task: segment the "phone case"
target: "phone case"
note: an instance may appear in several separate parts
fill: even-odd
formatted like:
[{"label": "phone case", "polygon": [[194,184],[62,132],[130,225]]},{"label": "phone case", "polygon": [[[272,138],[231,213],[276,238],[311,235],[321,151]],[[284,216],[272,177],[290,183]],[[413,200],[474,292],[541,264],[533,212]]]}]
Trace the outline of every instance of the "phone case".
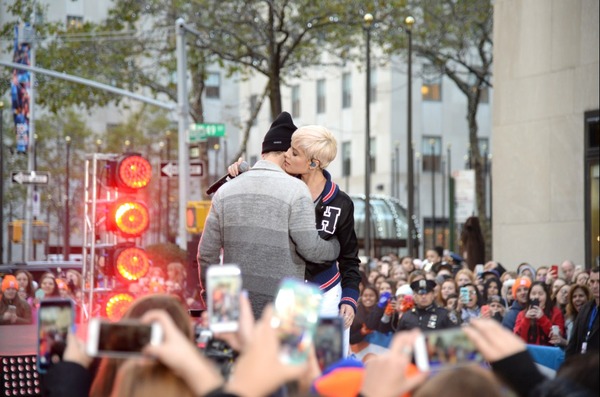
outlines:
[{"label": "phone case", "polygon": [[278,330],[281,341],[280,359],[287,364],[299,364],[305,362],[314,340],[322,296],[319,286],[299,280],[287,278],[281,282],[275,301],[275,311],[272,321],[272,326]]},{"label": "phone case", "polygon": [[241,272],[237,265],[213,265],[208,268],[206,273],[207,291],[207,299],[209,323],[210,330],[214,332],[236,332],[239,326],[238,323],[240,314],[239,299],[242,285]]}]

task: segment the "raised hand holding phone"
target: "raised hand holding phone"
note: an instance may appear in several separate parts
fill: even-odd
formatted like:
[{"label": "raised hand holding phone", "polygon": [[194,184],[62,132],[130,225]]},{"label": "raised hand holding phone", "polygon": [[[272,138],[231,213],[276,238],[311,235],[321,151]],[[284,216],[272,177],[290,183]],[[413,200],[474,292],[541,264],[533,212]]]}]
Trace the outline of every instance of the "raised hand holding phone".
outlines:
[{"label": "raised hand holding phone", "polygon": [[240,315],[240,306],[239,297],[241,292],[242,282],[240,268],[236,265],[213,265],[208,268],[206,273],[207,289],[207,299],[209,323],[209,328],[214,332],[233,332],[238,331]]},{"label": "raised hand holding phone", "polygon": [[86,353],[91,356],[105,356],[123,358],[127,358],[141,356],[144,348],[148,345],[159,345],[163,339],[163,331],[159,323],[146,324],[138,320],[123,320],[113,323],[100,318],[92,318],[89,323],[86,349]]},{"label": "raised hand holding phone", "polygon": [[51,365],[55,364],[63,359],[63,354],[67,345],[67,335],[74,325],[74,314],[73,303],[71,299],[45,299],[40,302],[40,307],[38,311],[38,335],[37,358],[37,366],[38,372],[43,373],[47,372]]}]

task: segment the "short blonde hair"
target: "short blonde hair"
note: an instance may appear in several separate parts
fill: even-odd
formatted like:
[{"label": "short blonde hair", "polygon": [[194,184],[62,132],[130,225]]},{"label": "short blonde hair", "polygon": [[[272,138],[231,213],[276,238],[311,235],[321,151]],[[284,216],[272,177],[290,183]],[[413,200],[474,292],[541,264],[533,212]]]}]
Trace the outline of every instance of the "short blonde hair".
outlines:
[{"label": "short blonde hair", "polygon": [[298,128],[292,136],[292,144],[304,151],[309,160],[315,160],[319,161],[319,167],[323,169],[327,167],[335,158],[337,154],[337,141],[331,132],[323,126],[315,125],[309,125]]}]

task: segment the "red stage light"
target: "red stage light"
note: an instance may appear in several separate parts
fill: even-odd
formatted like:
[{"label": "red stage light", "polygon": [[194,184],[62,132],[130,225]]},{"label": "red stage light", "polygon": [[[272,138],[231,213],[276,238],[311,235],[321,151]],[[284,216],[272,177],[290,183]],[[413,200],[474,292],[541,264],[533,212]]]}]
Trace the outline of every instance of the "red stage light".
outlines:
[{"label": "red stage light", "polygon": [[112,321],[117,321],[122,318],[122,317],[129,308],[133,302],[135,298],[131,294],[127,293],[117,293],[109,298],[105,304],[105,308],[106,314],[108,319]]}]

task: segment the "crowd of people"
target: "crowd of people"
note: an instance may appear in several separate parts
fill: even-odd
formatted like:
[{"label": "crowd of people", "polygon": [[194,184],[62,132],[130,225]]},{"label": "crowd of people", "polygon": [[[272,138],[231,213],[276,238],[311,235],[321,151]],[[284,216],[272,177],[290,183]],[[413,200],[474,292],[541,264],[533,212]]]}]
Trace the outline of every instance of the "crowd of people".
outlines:
[{"label": "crowd of people", "polygon": [[[534,266],[522,262],[515,271],[506,270],[499,262],[484,262],[485,254],[479,219],[471,216],[462,227],[460,255],[435,247],[426,250],[424,258],[400,257],[391,253],[379,259],[359,260],[352,201],[332,180],[325,168],[335,157],[337,145],[330,131],[320,126],[296,127],[286,111],[275,119],[263,142],[262,158],[241,176],[219,188],[213,198],[198,250],[200,268],[227,263],[239,265],[245,291],[240,297],[239,331],[213,335],[226,342],[236,358],[227,378],[208,357],[199,352],[193,326],[204,325],[193,321],[187,310],[197,297],[186,296],[185,278],[178,267],[169,265],[167,280],[162,269],[153,267],[145,279],[132,285],[138,297],[123,318],[159,323],[163,331],[163,342],[145,347],[146,360],[87,356],[79,339],[70,334],[62,361],[53,365],[44,377],[45,396],[238,396],[243,397],[313,395],[328,397],[395,397],[411,391],[415,397],[444,395],[469,396],[529,396],[598,395],[599,306],[598,267],[586,270],[564,260],[561,266]],[[350,346],[341,359],[322,371],[313,349],[305,362],[290,364],[281,359],[281,340],[274,323],[272,303],[280,281],[286,276],[318,284],[322,293],[321,316],[341,316],[345,330],[342,345]],[[3,278],[0,316],[4,324],[29,323],[40,300],[49,297],[67,297],[78,303],[82,280],[76,274],[57,277],[50,273],[40,277],[37,289],[30,275],[17,273]],[[489,366],[469,365],[436,374],[418,370],[413,364],[415,343],[423,332],[460,326]],[[528,352],[528,345],[543,345],[565,350],[567,358],[554,379],[548,379],[538,370]],[[229,167],[229,175],[236,176],[239,168],[235,164]]]},{"label": "crowd of people", "polygon": [[[0,299],[0,324],[4,325],[15,324],[30,324],[35,322],[36,314],[42,300],[49,298],[68,298],[73,301],[78,323],[83,296],[83,278],[81,273],[74,269],[61,270],[42,273],[36,281],[31,272],[24,268],[16,270],[13,274],[5,275],[2,280],[2,299]],[[166,267],[166,273],[158,266],[151,267],[147,275],[136,282],[128,283],[127,290],[135,296],[141,296],[157,293],[166,293],[176,295],[191,309],[200,309],[205,308],[199,290],[188,286],[187,270],[181,262],[171,262]],[[98,303],[92,311],[97,316],[101,308]]]},{"label": "crowd of people", "polygon": [[553,267],[541,266],[536,268],[524,262],[518,266],[516,271],[508,271],[499,263],[490,261],[479,267],[478,273],[469,270],[460,256],[437,247],[428,251],[424,260],[402,257],[391,254],[369,263],[361,264],[362,281],[360,285],[361,294],[354,323],[351,328],[352,351],[361,359],[370,353],[380,351],[384,341],[389,341],[394,332],[416,328],[426,331],[468,324],[474,319],[481,318],[493,319],[532,345],[555,346],[566,349],[573,340],[573,329],[579,314],[583,309],[594,305],[598,295],[598,280],[597,269],[585,270],[576,266],[570,261],[564,261],[557,272],[558,266]]}]

